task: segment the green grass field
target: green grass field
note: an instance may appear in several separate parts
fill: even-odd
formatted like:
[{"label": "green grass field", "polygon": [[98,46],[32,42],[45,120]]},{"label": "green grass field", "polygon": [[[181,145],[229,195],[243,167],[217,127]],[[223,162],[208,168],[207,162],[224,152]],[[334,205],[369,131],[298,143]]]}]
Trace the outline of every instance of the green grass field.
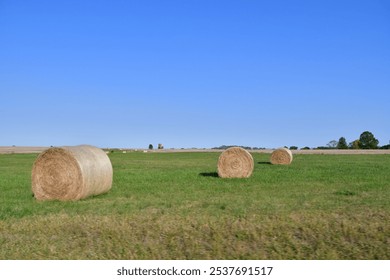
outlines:
[{"label": "green grass field", "polygon": [[37,154],[16,154],[0,155],[0,259],[390,259],[390,155],[296,155],[291,166],[274,166],[269,164],[269,154],[254,153],[255,169],[251,179],[222,179],[217,177],[216,169],[219,153],[133,153],[110,153],[114,171],[113,189],[106,194],[74,202],[38,202],[33,198],[31,190],[31,168]]}]

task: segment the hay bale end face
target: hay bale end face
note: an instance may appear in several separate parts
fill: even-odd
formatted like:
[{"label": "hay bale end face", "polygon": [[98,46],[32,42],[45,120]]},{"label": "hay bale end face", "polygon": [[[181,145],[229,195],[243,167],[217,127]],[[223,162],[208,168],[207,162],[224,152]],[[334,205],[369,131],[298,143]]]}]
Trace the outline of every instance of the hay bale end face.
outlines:
[{"label": "hay bale end face", "polygon": [[107,192],[111,189],[113,173],[111,161],[103,150],[92,146],[82,145],[81,146],[50,148],[40,154],[34,163],[32,170],[32,190],[37,200],[59,200],[63,201],[70,200],[77,200]]},{"label": "hay bale end face", "polygon": [[218,162],[218,173],[219,177],[224,178],[246,178],[250,177],[253,171],[254,165],[253,159],[251,154],[243,148],[237,147],[231,147],[224,151],[220,156]]},{"label": "hay bale end face", "polygon": [[272,152],[270,160],[272,164],[287,165],[291,164],[293,157],[292,153],[289,149],[285,148],[279,148]]}]

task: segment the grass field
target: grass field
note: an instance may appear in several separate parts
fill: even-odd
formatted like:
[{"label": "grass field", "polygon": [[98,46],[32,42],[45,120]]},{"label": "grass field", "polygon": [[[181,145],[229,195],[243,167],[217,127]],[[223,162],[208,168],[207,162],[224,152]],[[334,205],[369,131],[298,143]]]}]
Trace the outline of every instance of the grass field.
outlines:
[{"label": "grass field", "polygon": [[33,198],[31,190],[31,168],[37,154],[16,154],[0,155],[0,259],[390,259],[390,155],[296,155],[291,166],[274,166],[269,164],[269,154],[254,153],[255,169],[251,179],[221,179],[217,177],[216,168],[219,153],[116,153],[109,154],[114,170],[114,180],[112,190],[106,194],[74,202],[38,202]]}]

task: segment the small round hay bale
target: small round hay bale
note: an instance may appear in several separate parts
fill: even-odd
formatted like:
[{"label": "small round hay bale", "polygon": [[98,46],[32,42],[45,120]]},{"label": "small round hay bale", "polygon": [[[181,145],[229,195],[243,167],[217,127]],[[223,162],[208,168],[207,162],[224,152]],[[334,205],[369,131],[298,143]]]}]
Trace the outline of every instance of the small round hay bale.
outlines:
[{"label": "small round hay bale", "polygon": [[32,190],[37,200],[59,200],[63,201],[70,200],[77,200],[107,192],[111,189],[112,183],[113,171],[110,159],[103,150],[89,145],[81,145],[81,146],[50,148],[40,154],[34,163],[32,170]]},{"label": "small round hay bale", "polygon": [[287,165],[291,164],[293,157],[292,153],[289,149],[285,148],[279,148],[272,152],[270,160],[272,164]]},{"label": "small round hay bale", "polygon": [[243,148],[237,147],[231,147],[224,151],[220,156],[218,162],[218,173],[219,177],[224,178],[246,178],[250,177],[253,171],[254,165],[253,159],[251,154]]}]

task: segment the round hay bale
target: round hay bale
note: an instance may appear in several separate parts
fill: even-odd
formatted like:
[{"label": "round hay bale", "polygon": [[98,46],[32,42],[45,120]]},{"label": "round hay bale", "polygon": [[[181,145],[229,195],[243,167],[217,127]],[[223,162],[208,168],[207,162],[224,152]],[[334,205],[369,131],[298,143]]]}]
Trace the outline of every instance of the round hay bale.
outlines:
[{"label": "round hay bale", "polygon": [[291,164],[293,157],[292,153],[289,149],[285,148],[279,148],[272,152],[270,160],[272,165],[273,164],[286,165]]},{"label": "round hay bale", "polygon": [[251,154],[243,148],[237,147],[231,147],[224,151],[220,156],[218,162],[218,173],[219,177],[224,178],[246,178],[250,177],[253,171],[254,165],[253,159]]},{"label": "round hay bale", "polygon": [[32,190],[37,200],[59,200],[63,201],[70,200],[77,200],[107,192],[111,189],[112,183],[113,171],[110,159],[103,150],[89,145],[81,145],[81,146],[49,148],[40,154],[34,163],[32,170]]}]

